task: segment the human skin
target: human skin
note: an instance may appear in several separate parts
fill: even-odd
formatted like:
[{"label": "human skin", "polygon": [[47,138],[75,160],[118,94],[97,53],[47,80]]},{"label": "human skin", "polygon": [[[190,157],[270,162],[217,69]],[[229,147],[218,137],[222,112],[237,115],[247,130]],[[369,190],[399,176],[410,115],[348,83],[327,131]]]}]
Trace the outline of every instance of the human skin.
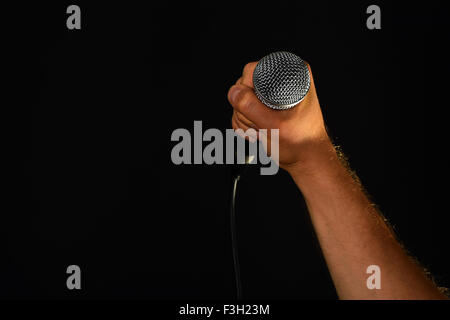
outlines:
[{"label": "human skin", "polygon": [[[233,108],[232,125],[235,130],[240,128],[245,131],[250,128],[258,129],[279,129],[279,165],[289,173],[304,196],[312,222],[328,267],[340,299],[445,299],[446,297],[427,276],[415,260],[408,255],[397,240],[382,215],[367,197],[360,183],[350,171],[331,142],[326,130],[310,66],[308,65],[311,76],[311,86],[309,92],[299,105],[291,109],[281,111],[268,108],[260,102],[254,93],[252,77],[256,61],[246,65],[241,76],[228,92],[228,98]],[[365,272],[370,265],[378,265],[381,271],[381,289],[368,289],[366,280],[370,275]],[[257,134],[257,139],[268,140],[265,145],[270,146],[270,133],[267,137]]]}]

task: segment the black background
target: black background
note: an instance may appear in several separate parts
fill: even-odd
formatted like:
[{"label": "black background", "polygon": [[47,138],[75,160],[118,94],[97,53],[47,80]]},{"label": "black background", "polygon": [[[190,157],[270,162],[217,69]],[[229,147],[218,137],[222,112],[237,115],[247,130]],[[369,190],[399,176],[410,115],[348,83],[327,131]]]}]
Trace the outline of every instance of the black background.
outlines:
[{"label": "black background", "polygon": [[[38,18],[32,29],[28,56],[34,67],[29,79],[33,84],[32,103],[20,109],[21,125],[17,130],[20,166],[11,188],[13,206],[2,217],[2,262],[0,268],[0,298],[68,298],[230,299],[235,296],[229,227],[230,165],[174,165],[171,161],[171,132],[177,128],[186,128],[193,132],[193,120],[203,120],[203,128],[229,129],[232,110],[226,99],[227,91],[239,76],[245,63],[258,60],[268,53],[280,50],[296,53],[311,64],[318,95],[327,125],[335,143],[342,146],[356,172],[409,251],[431,271],[440,285],[450,286],[450,271],[447,210],[439,209],[446,199],[433,189],[440,189],[433,177],[442,175],[440,165],[428,158],[437,151],[430,146],[429,114],[436,111],[425,83],[434,82],[426,63],[435,49],[432,35],[449,20],[439,3],[420,5],[388,2],[299,1],[286,5],[275,3],[253,7],[230,3],[211,6],[168,4],[151,5],[139,3],[80,3],[83,29],[70,31],[66,27],[67,3],[40,5],[35,8]],[[276,176],[259,176],[259,167],[253,166],[241,179],[237,209],[244,296],[250,299],[333,299],[337,297],[310,223],[301,194],[287,174],[281,170]],[[82,272],[82,291],[66,289],[66,267],[72,264],[80,265]],[[379,4],[382,14],[382,30],[368,30],[366,9],[369,4]],[[449,62],[432,54],[444,70]]]}]

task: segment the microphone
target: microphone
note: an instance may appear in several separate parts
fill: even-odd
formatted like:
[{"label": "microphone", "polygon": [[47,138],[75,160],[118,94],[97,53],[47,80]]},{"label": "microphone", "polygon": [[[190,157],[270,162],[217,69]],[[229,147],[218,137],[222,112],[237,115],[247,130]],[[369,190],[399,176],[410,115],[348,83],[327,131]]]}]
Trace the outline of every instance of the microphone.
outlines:
[{"label": "microphone", "polygon": [[272,53],[264,57],[258,62],[253,74],[253,82],[255,90],[255,94],[262,103],[271,108],[277,110],[286,110],[294,107],[302,101],[308,92],[311,84],[309,69],[304,61],[296,55],[289,52],[280,51]]},{"label": "microphone", "polygon": [[[258,62],[253,74],[253,82],[256,96],[265,105],[276,110],[286,110],[294,107],[303,100],[310,88],[310,75],[309,70],[305,62],[299,57],[294,54],[287,52],[275,52],[264,57]],[[242,288],[238,250],[238,243],[236,223],[236,214],[235,209],[236,201],[237,185],[243,171],[253,159],[251,155],[245,155],[245,166],[234,166],[232,173],[233,179],[230,208],[230,218],[231,240],[234,266],[237,297],[238,301],[242,299]],[[246,145],[246,150],[249,150]]]},{"label": "microphone", "polygon": [[[254,90],[257,97],[264,105],[276,110],[286,110],[294,107],[302,101],[308,92],[310,87],[310,73],[306,63],[299,57],[292,53],[284,51],[279,51],[267,55],[258,62],[253,73],[253,78]],[[248,166],[246,165],[253,161],[255,155],[249,155],[248,141],[246,139],[245,152],[245,164],[234,166],[232,172],[233,177],[240,175]],[[235,163],[237,159],[237,152],[235,149]]]}]

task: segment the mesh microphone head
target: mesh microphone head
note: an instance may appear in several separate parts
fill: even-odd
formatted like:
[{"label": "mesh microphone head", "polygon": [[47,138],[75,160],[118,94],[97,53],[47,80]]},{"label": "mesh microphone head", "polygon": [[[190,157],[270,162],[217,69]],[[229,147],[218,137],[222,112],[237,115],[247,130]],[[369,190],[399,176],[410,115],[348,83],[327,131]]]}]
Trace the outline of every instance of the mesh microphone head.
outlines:
[{"label": "mesh microphone head", "polygon": [[259,61],[253,73],[253,82],[255,89],[255,93],[261,102],[267,106],[274,109],[282,110],[291,108],[301,102],[308,92],[310,85],[310,77],[309,70],[306,64],[300,57],[288,52],[275,52],[266,56]]}]

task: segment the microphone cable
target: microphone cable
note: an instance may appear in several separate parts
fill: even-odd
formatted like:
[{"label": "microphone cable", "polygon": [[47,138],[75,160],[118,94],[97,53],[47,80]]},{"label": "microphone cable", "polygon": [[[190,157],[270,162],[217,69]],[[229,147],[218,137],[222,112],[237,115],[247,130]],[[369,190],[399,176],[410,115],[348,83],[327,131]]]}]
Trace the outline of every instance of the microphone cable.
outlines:
[{"label": "microphone cable", "polygon": [[238,301],[243,299],[240,262],[239,259],[239,252],[237,228],[236,217],[236,203],[238,182],[244,174],[248,169],[250,162],[251,164],[256,156],[249,154],[250,149],[248,140],[244,140],[246,153],[244,159],[244,163],[238,163],[238,159],[237,152],[235,152],[235,163],[232,167],[231,175],[232,179],[232,190],[230,200],[230,223],[231,243],[233,259],[234,271],[235,277],[236,295]]},{"label": "microphone cable", "polygon": [[[256,96],[263,104],[272,109],[277,110],[284,110],[292,108],[299,104],[306,97],[311,85],[311,76],[307,64],[299,57],[294,54],[283,51],[278,51],[265,56],[257,64],[253,73],[253,82]],[[232,191],[231,200],[230,217],[231,239],[234,267],[237,296],[238,301],[242,299],[242,288],[239,259],[238,254],[238,244],[236,222],[236,213],[235,211],[237,186],[243,170],[253,161],[253,157],[248,153],[245,158],[245,162],[244,166],[234,166]],[[237,158],[237,154],[235,150],[235,161]],[[248,146],[248,140],[244,141]],[[249,150],[246,145],[245,150]]]},{"label": "microphone cable", "polygon": [[237,295],[237,299],[240,300],[242,299],[242,285],[240,271],[240,266],[238,252],[238,240],[237,236],[236,215],[236,209],[235,211],[236,203],[236,195],[238,182],[240,179],[240,174],[235,174],[233,180],[233,184],[232,189],[230,211],[230,218],[231,240],[232,250],[234,267],[235,281]]}]

